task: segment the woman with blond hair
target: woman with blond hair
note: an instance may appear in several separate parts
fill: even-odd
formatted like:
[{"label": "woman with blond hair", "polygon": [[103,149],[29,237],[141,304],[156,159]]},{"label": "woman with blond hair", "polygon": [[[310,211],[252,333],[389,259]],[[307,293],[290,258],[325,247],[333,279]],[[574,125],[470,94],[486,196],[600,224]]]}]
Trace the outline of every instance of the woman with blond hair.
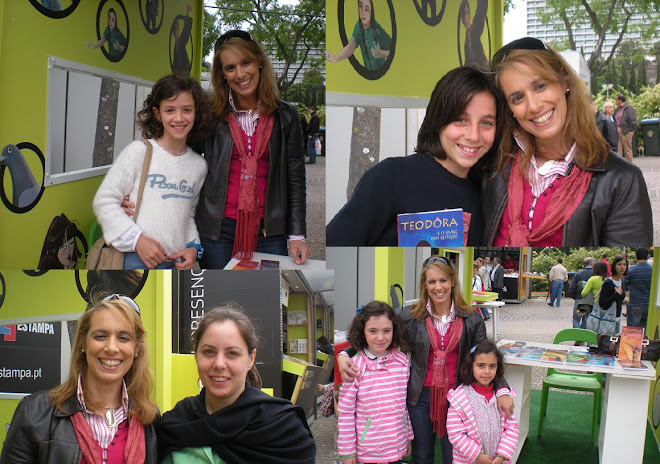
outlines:
[{"label": "woman with blond hair", "polygon": [[120,295],[111,295],[101,301],[91,303],[78,322],[72,349],[72,356],[68,379],[53,390],[35,393],[22,399],[14,414],[0,458],[0,462],[16,464],[30,463],[49,464],[72,462],[87,464],[98,463],[157,463],[157,446],[153,422],[158,416],[158,409],[151,399],[152,377],[148,364],[146,333],[140,319],[139,306],[130,298]]},{"label": "woman with blond hair", "polygon": [[[460,284],[455,270],[446,258],[434,255],[424,262],[419,284],[420,299],[415,305],[404,308],[399,315],[406,328],[406,334],[411,347],[411,369],[407,391],[407,406],[415,438],[412,444],[412,462],[418,464],[430,464],[434,462],[436,434],[441,440],[442,463],[452,464],[452,446],[447,437],[446,423],[448,407],[447,393],[460,384],[459,375],[460,364],[472,347],[480,341],[487,338],[484,321],[481,314],[464,301]],[[513,402],[506,383],[496,383],[494,386],[498,396],[498,407],[510,416],[513,411]],[[354,366],[347,356],[338,356],[337,360],[344,382],[355,377]]]},{"label": "woman with blond hair", "polygon": [[652,212],[646,184],[639,168],[611,152],[597,127],[585,84],[558,53],[538,39],[527,37],[510,42],[496,53],[491,64],[497,84],[510,110],[497,118],[503,123],[503,135],[499,150],[499,171],[486,182],[482,198],[486,221],[484,240],[490,246],[612,246],[630,243],[651,243],[653,239]]}]

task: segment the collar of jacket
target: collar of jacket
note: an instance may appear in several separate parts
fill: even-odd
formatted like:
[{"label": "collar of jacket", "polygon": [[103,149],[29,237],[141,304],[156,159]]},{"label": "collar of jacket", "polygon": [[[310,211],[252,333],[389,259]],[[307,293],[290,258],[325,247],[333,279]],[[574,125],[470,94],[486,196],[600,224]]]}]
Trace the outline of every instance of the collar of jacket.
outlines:
[{"label": "collar of jacket", "polygon": [[55,407],[54,416],[59,417],[69,417],[78,412],[83,412],[82,407],[79,403],[77,399],[75,394],[67,399],[63,404],[64,412],[60,411],[57,407],[56,409]]}]

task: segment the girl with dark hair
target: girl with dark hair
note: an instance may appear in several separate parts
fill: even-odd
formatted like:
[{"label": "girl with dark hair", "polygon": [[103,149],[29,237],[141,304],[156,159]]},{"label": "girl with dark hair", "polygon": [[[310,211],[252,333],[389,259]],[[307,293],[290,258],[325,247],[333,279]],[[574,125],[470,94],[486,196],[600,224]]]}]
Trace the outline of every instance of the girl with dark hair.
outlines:
[{"label": "girl with dark hair", "polygon": [[259,339],[251,321],[238,305],[230,304],[205,312],[192,338],[194,354],[200,380],[203,388],[199,395],[181,400],[172,410],[164,414],[157,427],[160,462],[168,464],[220,462],[230,464],[267,462],[275,464],[313,464],[315,456],[315,444],[302,409],[281,398],[272,397],[261,391],[261,378],[255,365]]},{"label": "girl with dark hair", "polygon": [[561,55],[538,39],[527,37],[510,42],[496,53],[491,63],[499,89],[509,108],[502,113],[503,136],[499,149],[499,172],[488,181],[483,194],[486,225],[484,240],[486,245],[551,247],[568,246],[616,246],[628,243],[651,243],[653,239],[652,210],[645,181],[639,168],[611,151],[597,127],[586,86]]},{"label": "girl with dark hair", "polygon": [[139,308],[134,301],[124,295],[112,295],[100,300],[93,299],[77,324],[75,336],[71,350],[71,364],[68,377],[61,385],[49,391],[39,392],[23,398],[16,409],[3,446],[0,462],[13,464],[94,463],[108,462],[129,464],[138,463],[154,464],[158,462],[156,436],[153,424],[158,416],[158,408],[151,399],[152,376],[148,363],[149,358],[146,341],[146,332],[140,318]]},{"label": "girl with dark hair", "polygon": [[337,443],[339,455],[343,458],[343,464],[375,462],[399,463],[404,456],[410,454],[412,441],[414,437],[406,407],[406,392],[410,371],[410,359],[396,348],[406,349],[405,328],[390,306],[380,301],[374,301],[364,306],[353,319],[348,330],[348,338],[354,348],[360,351],[352,358],[358,374],[352,382],[343,384],[340,389],[338,409],[339,417],[338,427],[339,433]]},{"label": "girl with dark hair", "polygon": [[448,396],[449,404],[447,427],[449,439],[453,446],[453,464],[481,463],[500,464],[511,460],[516,450],[519,429],[515,417],[508,418],[498,410],[496,399],[493,388],[494,382],[502,382],[504,378],[504,359],[494,343],[488,340],[482,340],[468,352],[459,370],[461,384],[455,389],[450,390]]},{"label": "girl with dark hair", "polygon": [[326,49],[326,58],[332,62],[337,62],[352,56],[356,48],[360,47],[362,54],[363,65],[368,70],[375,70],[383,66],[390,53],[391,38],[380,25],[376,22],[373,5],[373,0],[358,0],[358,11],[359,19],[356,23],[351,37],[345,47],[336,55]]},{"label": "girl with dark hair", "polygon": [[[206,161],[187,146],[188,138],[205,136],[211,127],[212,119],[208,100],[198,82],[184,73],[164,76],[154,86],[138,114],[139,122],[145,141],[134,141],[126,147],[112,165],[95,195],[93,206],[106,242],[125,253],[124,269],[164,268],[171,269],[192,269],[199,256],[201,245],[194,218],[194,213],[207,170]],[[128,200],[135,202],[138,195],[146,150],[145,144],[151,144],[153,151],[138,217],[134,222],[122,208],[122,201]]]},{"label": "girl with dark hair", "polygon": [[[416,464],[433,464],[435,455],[435,436],[439,437],[441,442],[442,462],[448,464],[452,463],[452,446],[447,436],[446,422],[448,406],[447,397],[448,390],[460,384],[459,372],[461,363],[472,346],[487,338],[483,317],[464,301],[456,272],[445,257],[433,256],[424,262],[419,284],[419,303],[402,309],[401,316],[411,348],[411,370],[407,390],[407,405],[415,438],[412,444],[412,462]],[[510,418],[513,410],[513,403],[506,382],[501,379],[494,382],[498,405]],[[356,376],[351,361],[347,356],[339,355],[336,360],[344,381]]]},{"label": "girl with dark hair", "polygon": [[328,225],[326,231],[327,246],[397,246],[397,214],[460,208],[470,215],[467,246],[479,245],[482,239],[484,223],[481,206],[480,173],[484,166],[492,162],[498,138],[496,119],[499,113],[498,91],[491,77],[481,71],[468,67],[460,67],[450,71],[440,79],[433,92],[418,135],[416,153],[410,156],[385,159],[370,169],[362,176],[349,200]]},{"label": "girl with dark hair", "polygon": [[604,279],[597,304],[594,304],[594,308],[587,321],[587,328],[601,334],[614,335],[620,333],[622,305],[627,301],[624,275],[625,277],[628,267],[628,262],[626,257],[622,255],[617,255],[614,259],[611,265],[612,273],[611,277]]}]

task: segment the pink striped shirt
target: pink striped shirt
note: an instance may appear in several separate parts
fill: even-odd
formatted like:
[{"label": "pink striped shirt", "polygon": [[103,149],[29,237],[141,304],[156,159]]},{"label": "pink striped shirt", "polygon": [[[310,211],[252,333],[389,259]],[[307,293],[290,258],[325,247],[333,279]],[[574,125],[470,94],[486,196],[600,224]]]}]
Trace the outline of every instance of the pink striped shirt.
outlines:
[{"label": "pink striped shirt", "polygon": [[431,301],[427,301],[426,309],[432,319],[432,322],[437,331],[444,337],[449,329],[451,323],[455,320],[456,314],[455,307],[453,301],[452,302],[449,314],[448,316],[438,316],[434,314],[432,310]]},{"label": "pink striped shirt", "polygon": [[[453,464],[466,464],[473,463],[484,448],[479,430],[486,426],[476,418],[465,389],[472,387],[461,384],[458,388],[449,391],[448,395],[449,405],[447,420],[447,427],[448,437],[453,446]],[[515,453],[519,432],[519,428],[515,416],[508,420],[505,414],[501,414],[499,419],[501,431],[496,453],[510,460]],[[497,409],[497,399],[493,396],[487,403],[487,407]],[[491,424],[490,428],[496,428],[498,424]]]},{"label": "pink striped shirt", "polygon": [[128,415],[128,396],[126,386],[124,381],[122,381],[122,406],[118,409],[114,411],[117,421],[115,427],[109,427],[104,416],[92,412],[87,409],[84,399],[82,383],[82,375],[80,374],[78,378],[77,398],[83,410],[86,419],[93,433],[93,435],[102,449],[103,460],[108,459],[107,449],[118,431],[118,426],[126,420]]},{"label": "pink striped shirt", "polygon": [[536,156],[532,156],[528,171],[528,177],[532,192],[532,201],[528,219],[528,228],[532,230],[532,221],[537,199],[546,189],[548,189],[559,176],[563,177],[567,175],[568,168],[574,156],[577,145],[578,144],[574,143],[564,159],[555,161],[547,161],[541,168],[537,167]]},{"label": "pink striped shirt", "polygon": [[339,417],[338,421],[339,435],[337,443],[341,458],[356,457],[359,462],[390,462],[400,460],[406,453],[407,445],[414,437],[406,405],[407,384],[410,373],[410,360],[405,354],[397,350],[391,350],[387,357],[370,360],[362,350],[352,358],[359,375],[350,383],[343,384],[340,391],[338,407]]}]

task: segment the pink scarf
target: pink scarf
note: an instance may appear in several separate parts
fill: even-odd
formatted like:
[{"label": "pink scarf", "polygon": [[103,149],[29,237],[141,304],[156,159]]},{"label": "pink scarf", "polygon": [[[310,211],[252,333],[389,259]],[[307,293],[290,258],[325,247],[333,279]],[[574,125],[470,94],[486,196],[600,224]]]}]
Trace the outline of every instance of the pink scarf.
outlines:
[{"label": "pink scarf", "polygon": [[433,357],[431,388],[430,417],[434,425],[434,431],[437,431],[439,437],[446,435],[446,423],[448,407],[447,395],[449,390],[449,380],[446,367],[446,359],[448,354],[457,348],[459,342],[462,334],[463,324],[463,318],[457,316],[449,327],[447,334],[449,340],[445,351],[441,350],[437,338],[438,332],[435,328],[430,317],[426,317],[426,324],[427,330],[431,343],[431,349]]},{"label": "pink scarf", "polygon": [[508,230],[506,242],[508,246],[526,246],[548,238],[561,228],[571,217],[584,197],[591,181],[592,172],[580,169],[577,165],[573,165],[571,173],[564,178],[557,190],[553,193],[546,210],[545,215],[540,224],[530,232],[522,213],[524,182],[523,174],[520,167],[522,154],[520,150],[514,157],[508,184],[508,211],[511,225]]},{"label": "pink scarf", "polygon": [[[82,412],[78,410],[71,418],[76,436],[85,461],[90,464],[103,462],[99,447],[89,424],[84,417]],[[144,433],[144,429],[137,419],[132,415],[128,422],[129,422],[127,441],[124,451],[124,462],[140,464],[145,462],[146,456],[146,449]]]},{"label": "pink scarf", "polygon": [[250,259],[256,249],[257,239],[259,232],[259,220],[257,190],[257,163],[267,150],[273,127],[274,121],[273,115],[261,114],[259,119],[254,137],[255,141],[253,149],[245,146],[242,130],[234,114],[229,113],[227,120],[232,138],[239,153],[239,158],[241,162],[241,169],[239,186],[237,224],[232,255],[238,254],[239,259]]}]

